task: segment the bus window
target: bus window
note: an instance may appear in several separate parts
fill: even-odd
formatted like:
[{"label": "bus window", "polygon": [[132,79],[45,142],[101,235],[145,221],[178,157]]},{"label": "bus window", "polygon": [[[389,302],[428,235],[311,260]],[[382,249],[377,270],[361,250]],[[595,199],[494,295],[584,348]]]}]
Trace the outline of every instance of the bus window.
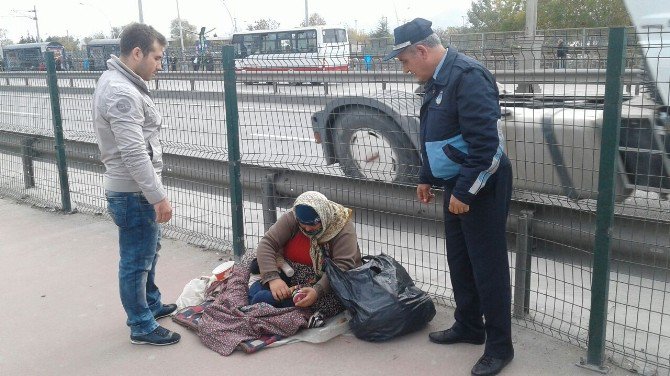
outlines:
[{"label": "bus window", "polygon": [[240,58],[244,58],[249,55],[248,54],[248,49],[244,42],[244,35],[234,35],[232,39],[232,44],[234,47],[235,54],[235,58],[239,59]]},{"label": "bus window", "polygon": [[281,32],[283,33],[278,33],[278,37],[277,35],[280,50],[281,52],[288,53],[293,52],[293,47],[294,43],[293,41],[294,37],[293,33],[287,32]]},{"label": "bus window", "polygon": [[347,43],[346,33],[345,29],[323,29],[323,43]]},{"label": "bus window", "polygon": [[86,50],[87,52],[87,58],[89,70],[106,70],[106,63],[112,54],[120,57],[120,39],[98,39],[96,40],[90,40],[87,44]]},{"label": "bus window", "polygon": [[265,34],[261,35],[261,53],[266,54],[268,54],[277,53],[276,38],[277,34],[275,33],[267,33],[269,34]]},{"label": "bus window", "polygon": [[301,31],[296,33],[296,43],[298,52],[304,53],[317,52],[316,45],[317,47],[316,34],[316,30],[308,30],[306,31]]}]

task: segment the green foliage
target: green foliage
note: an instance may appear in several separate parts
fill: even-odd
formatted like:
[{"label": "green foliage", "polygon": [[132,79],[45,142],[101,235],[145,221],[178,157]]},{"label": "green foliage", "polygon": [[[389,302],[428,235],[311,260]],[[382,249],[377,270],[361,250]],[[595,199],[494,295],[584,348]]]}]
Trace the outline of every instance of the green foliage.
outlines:
[{"label": "green foliage", "polygon": [[355,29],[353,28],[348,28],[347,31],[348,37],[351,44],[360,43],[362,43],[369,39],[369,35],[367,35],[364,31]]},{"label": "green foliage", "polygon": [[599,27],[628,26],[632,24],[629,16],[624,5],[623,0],[538,0],[538,29],[582,28]]},{"label": "green foliage", "polygon": [[382,17],[379,21],[376,30],[372,33],[370,34],[370,38],[391,38],[392,36],[391,32],[389,30],[388,24],[388,20],[386,17]]},{"label": "green foliage", "polygon": [[120,35],[124,28],[131,24],[128,24],[124,26],[115,26],[111,28],[109,38],[113,39],[118,38],[120,38]]},{"label": "green foliage", "polygon": [[[537,29],[586,28],[620,26],[629,26],[631,22],[622,0],[538,0],[538,22]],[[468,12],[468,21],[472,26],[470,31],[481,32],[514,31],[523,31],[525,24],[525,0],[475,0]]]},{"label": "green foliage", "polygon": [[21,44],[30,43],[34,43],[38,41],[33,37],[31,36],[26,37],[21,36],[21,37],[18,43]]},{"label": "green foliage", "polygon": [[272,19],[261,19],[254,21],[254,23],[250,25],[246,26],[249,31],[258,30],[271,30],[278,29],[280,25],[279,22],[276,21]]},{"label": "green foliage", "polygon": [[523,30],[525,22],[524,0],[475,0],[467,14],[469,23],[472,25],[472,31],[508,31]]},{"label": "green foliage", "polygon": [[[197,30],[198,28],[187,21],[182,19],[181,22],[181,26],[183,30],[183,45],[186,47],[195,45],[198,38],[198,34]],[[181,46],[180,33],[179,19],[172,19],[170,26],[170,37],[174,42],[175,46]]]},{"label": "green foliage", "polygon": [[449,36],[457,34],[464,34],[472,31],[467,27],[461,26],[459,27],[448,27],[444,29],[438,27],[433,29],[440,39],[443,45],[447,45],[449,40]]},{"label": "green foliage", "polygon": [[80,50],[79,46],[80,44],[80,40],[76,39],[72,36],[68,35],[69,36],[50,36],[45,39],[45,42],[57,42],[63,45],[65,50],[69,52],[78,51]]},{"label": "green foliage", "polygon": [[303,20],[300,25],[303,27],[308,26],[313,26],[326,25],[326,22],[324,18],[317,13],[314,13],[309,16],[308,23],[308,25],[305,25],[305,21]]},{"label": "green foliage", "polygon": [[96,39],[105,39],[106,37],[104,33],[102,32],[98,32],[84,38],[83,40],[83,44],[88,44],[91,40]]}]

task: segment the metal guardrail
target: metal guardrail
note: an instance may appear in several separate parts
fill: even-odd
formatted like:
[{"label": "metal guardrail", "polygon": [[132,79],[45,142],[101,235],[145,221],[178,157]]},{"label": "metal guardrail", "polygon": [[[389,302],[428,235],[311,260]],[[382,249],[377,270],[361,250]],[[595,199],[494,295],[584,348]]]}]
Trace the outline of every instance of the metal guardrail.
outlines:
[{"label": "metal guardrail", "polygon": [[[442,219],[443,213],[441,207],[442,197],[438,194],[438,204],[434,206],[423,205],[415,200],[415,186],[406,186],[389,183],[366,181],[363,190],[359,179],[332,176],[314,173],[273,168],[247,164],[241,164],[245,194],[252,192],[257,196],[257,201],[262,201],[262,193],[269,181],[274,188],[274,193],[287,198],[294,198],[306,191],[317,189],[333,200],[346,206],[383,212],[391,215],[416,216],[428,219]],[[540,196],[534,194],[515,197],[512,210],[518,212],[533,208],[532,229],[534,236],[562,242],[569,246],[588,250],[592,249],[595,233],[594,208],[588,204],[581,205],[558,196]],[[619,211],[614,220],[612,250],[619,258],[632,259],[640,263],[657,263],[670,261],[670,215],[658,215],[648,218]],[[215,186],[230,186],[229,162],[169,153],[164,153],[164,178],[186,181]],[[32,170],[33,160],[38,158],[56,163],[55,141],[52,137],[6,131],[0,131],[0,152],[22,155],[24,181],[27,188],[34,182]],[[97,172],[103,169],[97,144],[79,141],[65,140],[65,152],[69,167]],[[515,215],[510,215],[508,223],[509,233],[515,233],[518,226]],[[583,230],[576,234],[570,229],[576,226]],[[566,226],[556,226],[557,221],[561,221]],[[265,207],[264,212],[277,210]]]},{"label": "metal guardrail", "polygon": [[[388,83],[408,83],[414,81],[411,77],[401,71],[351,72],[294,72],[290,71],[280,72],[253,72],[237,71],[237,82],[267,82],[275,84],[275,92],[277,92],[276,83],[280,82],[291,83],[298,83],[311,82],[325,84],[325,89],[328,94],[328,84],[361,83],[381,83],[385,89],[384,85]],[[490,70],[501,84],[516,84],[524,92],[529,92],[533,85],[538,85],[542,83],[558,83],[605,84],[605,69],[518,70],[495,70]],[[195,90],[195,82],[223,82],[223,72],[159,72],[153,84],[155,90],[162,90],[161,81],[190,81],[191,90]],[[41,79],[46,79],[46,72],[0,72],[0,85],[13,86],[30,86],[30,80]],[[69,86],[73,88],[75,80],[91,80],[96,81],[103,72],[67,71],[58,72],[59,80],[69,81]],[[644,83],[644,69],[626,69],[622,79],[624,85],[637,87]],[[634,88],[635,92],[639,94],[639,88]]]}]

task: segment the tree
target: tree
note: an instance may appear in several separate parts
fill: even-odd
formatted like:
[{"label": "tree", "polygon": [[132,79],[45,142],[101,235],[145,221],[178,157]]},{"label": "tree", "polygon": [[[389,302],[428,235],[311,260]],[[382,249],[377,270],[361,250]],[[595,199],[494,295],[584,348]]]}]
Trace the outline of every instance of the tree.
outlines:
[{"label": "tree", "polygon": [[362,43],[368,40],[371,37],[364,31],[351,28],[348,28],[347,31],[348,36],[351,43]]},{"label": "tree", "polygon": [[50,36],[45,39],[45,42],[57,42],[63,45],[65,50],[69,52],[79,51],[79,47],[80,43],[79,39],[75,39],[73,36],[67,35],[69,36]]},{"label": "tree", "polygon": [[622,0],[539,0],[538,9],[538,29],[578,28],[622,26],[633,25]]},{"label": "tree", "polygon": [[128,24],[124,26],[113,26],[110,31],[110,38],[114,39],[116,38],[120,38],[120,35],[124,28],[131,24]]},{"label": "tree", "polygon": [[[622,0],[538,0],[538,29],[584,28],[595,27],[627,26],[632,24]],[[472,31],[484,32],[489,31],[520,31],[524,29],[525,23],[525,0],[475,0],[468,12],[468,19],[472,26]]]},{"label": "tree", "polygon": [[[477,0],[472,3],[470,10],[467,12],[469,22],[472,26],[473,31],[483,32],[490,31],[514,31],[523,30],[525,25],[525,0]],[[538,4],[538,9],[542,6]]]},{"label": "tree", "polygon": [[248,25],[247,28],[249,31],[258,30],[273,30],[279,28],[280,24],[280,23],[272,19],[261,19],[254,21],[253,25]]},{"label": "tree", "polygon": [[363,48],[368,44],[370,38],[368,34],[363,31],[352,28],[347,28],[347,32],[352,53],[358,53],[362,52]]},{"label": "tree", "polygon": [[314,13],[309,16],[308,21],[308,25],[305,25],[304,19],[301,23],[302,28],[303,27],[308,26],[312,26],[325,25],[326,23],[325,19],[317,13]]},{"label": "tree", "polygon": [[18,43],[21,44],[29,43],[33,43],[37,42],[35,38],[31,36],[25,37],[21,36],[21,37]]},{"label": "tree", "polygon": [[388,38],[392,37],[392,35],[389,30],[387,17],[383,17],[379,20],[377,28],[373,33],[369,34],[371,38]]},{"label": "tree", "polygon": [[[198,33],[196,26],[191,24],[187,21],[182,19],[181,23],[183,31],[183,37],[184,39],[183,44],[185,47],[194,46],[196,42]],[[172,19],[170,26],[170,36],[175,42],[176,46],[181,46],[180,34],[179,19]]]},{"label": "tree", "polygon": [[457,26],[455,27],[448,27],[444,29],[437,27],[433,28],[434,32],[437,34],[440,39],[442,44],[446,46],[450,43],[450,36],[457,34],[465,34],[471,32],[470,28],[463,26]]},{"label": "tree", "polygon": [[88,44],[91,40],[96,39],[105,39],[106,37],[104,33],[102,32],[97,32],[93,34],[84,38],[83,39],[83,44]]}]

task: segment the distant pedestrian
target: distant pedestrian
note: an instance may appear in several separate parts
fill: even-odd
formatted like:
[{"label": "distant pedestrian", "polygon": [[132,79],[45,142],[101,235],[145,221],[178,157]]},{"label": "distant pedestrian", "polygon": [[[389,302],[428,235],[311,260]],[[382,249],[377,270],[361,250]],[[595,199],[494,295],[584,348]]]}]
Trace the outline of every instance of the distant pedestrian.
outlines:
[{"label": "distant pedestrian", "polygon": [[430,203],[433,199],[432,186],[444,187],[444,218],[446,251],[456,306],[455,322],[451,328],[430,333],[429,338],[432,342],[443,344],[468,343],[485,345],[484,353],[471,370],[473,375],[494,375],[501,371],[514,357],[511,330],[511,295],[506,235],[506,224],[512,192],[512,174],[511,163],[503,151],[504,142],[499,122],[500,115],[499,92],[493,75],[479,62],[459,52],[451,46],[446,49],[431,28],[431,22],[420,17],[396,28],[394,34],[395,40],[393,50],[384,60],[397,57],[406,73],[411,72],[425,88],[420,114],[420,126],[422,163],[416,197],[423,203]]},{"label": "distant pedestrian", "polygon": [[566,61],[568,49],[563,40],[559,39],[556,50],[556,55],[558,59],[558,68],[566,68]]},{"label": "distant pedestrian", "polygon": [[214,62],[213,55],[210,53],[212,52],[207,52],[203,60],[204,64],[204,68],[208,71],[213,71],[214,69]]},{"label": "distant pedestrian", "polygon": [[163,50],[167,43],[166,38],[149,25],[135,23],[125,27],[120,37],[120,57],[113,55],[107,62],[108,69],[100,76],[94,95],[93,112],[94,126],[102,160],[106,169],[103,180],[109,213],[118,227],[120,252],[119,275],[120,297],[127,316],[126,324],[130,327],[130,341],[134,344],[167,345],[178,343],[180,335],[160,326],[156,320],[169,315],[177,309],[176,304],[162,304],[160,291],[155,282],[156,265],[160,248],[160,224],[169,221],[172,216],[172,208],[161,179],[163,153],[159,135],[162,123],[162,118],[151,98],[146,81],[150,81],[161,68]]},{"label": "distant pedestrian", "polygon": [[62,55],[59,55],[55,57],[55,68],[57,71],[61,71],[63,68],[63,62]]}]

